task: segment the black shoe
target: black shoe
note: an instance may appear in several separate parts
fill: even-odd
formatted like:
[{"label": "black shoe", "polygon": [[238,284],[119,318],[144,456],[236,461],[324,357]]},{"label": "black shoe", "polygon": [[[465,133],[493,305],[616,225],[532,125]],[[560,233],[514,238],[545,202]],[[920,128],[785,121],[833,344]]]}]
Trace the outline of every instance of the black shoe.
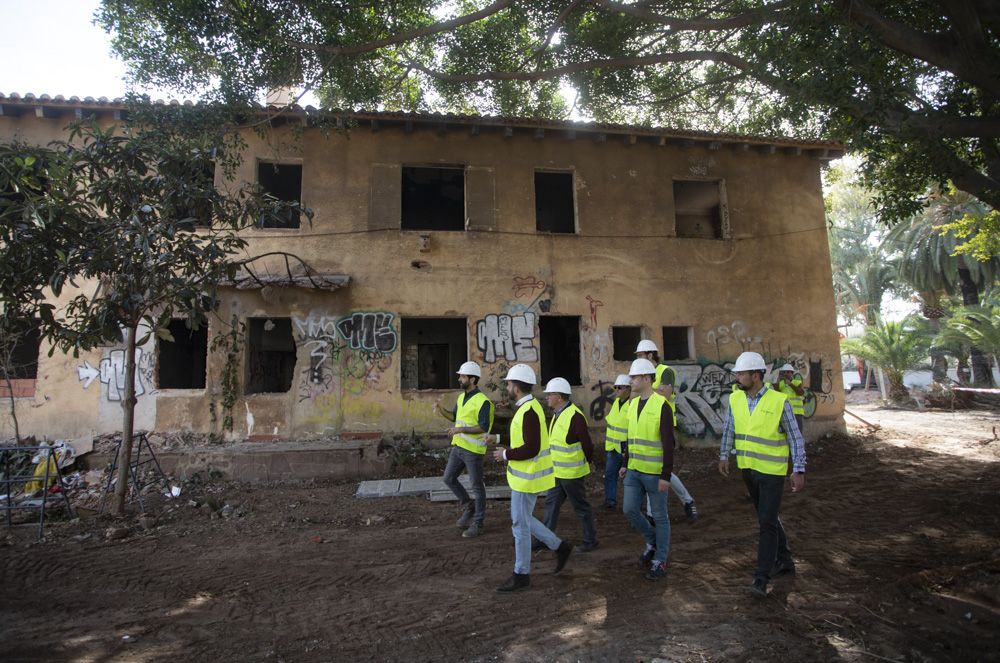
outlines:
[{"label": "black shoe", "polygon": [[750,589],[751,596],[756,599],[763,599],[767,597],[767,581],[758,577],[754,581]]},{"label": "black shoe", "polygon": [[530,574],[523,574],[513,573],[505,583],[496,589],[497,592],[506,593],[521,591],[528,589],[530,585]]},{"label": "black shoe", "polygon": [[698,510],[696,506],[694,501],[692,501],[684,504],[684,508],[688,524],[694,524],[698,520],[699,516]]},{"label": "black shoe", "polygon": [[591,544],[586,544],[586,543],[575,546],[574,552],[579,553],[588,553],[598,548],[600,543],[596,541]]},{"label": "black shoe", "polygon": [[562,541],[556,552],[557,558],[555,569],[553,573],[556,574],[560,573],[564,568],[574,548],[572,544],[567,541]]},{"label": "black shoe", "polygon": [[795,565],[792,559],[786,560],[778,560],[773,567],[771,574],[772,577],[795,574]]},{"label": "black shoe", "polygon": [[645,577],[651,580],[658,580],[664,578],[666,574],[666,565],[662,563],[653,562]]},{"label": "black shoe", "polygon": [[456,526],[463,529],[467,528],[472,523],[475,514],[474,505],[473,503],[469,503],[465,508],[461,516],[456,522]]},{"label": "black shoe", "polygon": [[649,567],[654,556],[656,551],[655,548],[651,548],[643,553],[640,557],[639,563],[642,568],[647,568]]}]

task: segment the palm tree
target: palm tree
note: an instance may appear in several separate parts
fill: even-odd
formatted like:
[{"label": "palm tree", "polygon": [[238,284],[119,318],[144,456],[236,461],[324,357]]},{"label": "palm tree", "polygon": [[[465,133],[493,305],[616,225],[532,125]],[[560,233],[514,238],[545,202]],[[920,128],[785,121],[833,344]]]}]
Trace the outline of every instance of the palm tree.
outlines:
[{"label": "palm tree", "polygon": [[[913,288],[921,303],[921,312],[937,332],[941,330],[940,319],[947,315],[942,303],[945,296],[961,294],[964,305],[974,306],[979,304],[979,292],[993,282],[1000,273],[1000,257],[982,263],[970,256],[954,255],[956,246],[963,241],[950,234],[942,235],[937,226],[962,218],[966,214],[983,214],[987,208],[976,199],[962,192],[954,190],[946,192],[933,192],[929,206],[909,221],[898,224],[889,232],[883,244],[897,251],[899,256],[896,264],[898,277]],[[975,345],[970,348],[974,383],[993,384],[988,360]],[[946,370],[944,359],[933,347],[935,380],[943,380]]]},{"label": "palm tree", "polygon": [[918,326],[910,320],[898,321],[887,321],[878,317],[872,325],[866,327],[864,335],[858,338],[846,339],[841,342],[842,351],[860,357],[869,362],[882,368],[889,381],[889,396],[893,402],[904,402],[909,400],[909,393],[903,382],[904,372],[920,367],[927,356],[929,344],[927,336],[919,331]]},{"label": "palm tree", "polygon": [[1000,360],[1000,306],[979,306],[960,309],[947,323],[935,340],[935,343],[963,343],[979,349],[986,355],[991,355],[995,361]]},{"label": "palm tree", "polygon": [[888,260],[882,251],[876,249],[874,253],[864,256],[848,271],[837,271],[834,275],[834,285],[836,300],[843,314],[849,319],[860,319],[867,325],[873,324],[880,315],[882,299],[886,293],[892,290],[895,271],[892,261]]}]

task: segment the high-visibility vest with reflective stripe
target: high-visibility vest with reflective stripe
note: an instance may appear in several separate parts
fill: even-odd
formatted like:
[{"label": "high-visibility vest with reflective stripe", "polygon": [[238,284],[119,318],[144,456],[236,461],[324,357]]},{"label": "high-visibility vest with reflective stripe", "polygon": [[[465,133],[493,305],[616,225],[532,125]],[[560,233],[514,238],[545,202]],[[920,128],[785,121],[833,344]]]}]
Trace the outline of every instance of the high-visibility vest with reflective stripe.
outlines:
[{"label": "high-visibility vest with reflective stripe", "polygon": [[[455,426],[459,428],[466,427],[479,427],[478,416],[483,404],[489,403],[489,424],[492,429],[494,418],[494,407],[492,403],[481,391],[470,398],[466,398],[464,404],[456,403],[456,411]],[[486,454],[486,444],[484,440],[485,433],[490,431],[486,431],[481,434],[472,434],[460,433],[453,436],[451,444],[478,454]]]},{"label": "high-visibility vest with reflective stripe", "polygon": [[586,419],[582,412],[575,404],[570,403],[550,422],[549,431],[549,444],[554,472],[556,478],[570,479],[583,477],[591,472],[585,454],[579,441],[572,444],[567,444],[567,437],[572,418],[577,412]]},{"label": "high-visibility vest with reflective stripe", "polygon": [[628,425],[627,441],[628,445],[628,469],[659,476],[663,468],[663,446],[660,433],[661,412],[663,407],[670,407],[666,399],[660,394],[653,392],[639,414],[639,398],[632,399],[629,404],[627,417]]},{"label": "high-visibility vest with reflective stripe", "polygon": [[533,398],[518,408],[510,424],[511,449],[516,449],[524,445],[522,426],[525,413],[530,409],[536,413],[539,422],[540,448],[537,456],[527,460],[509,460],[507,466],[507,478],[510,489],[526,493],[540,493],[555,487],[555,481],[549,445],[544,413],[539,402]]},{"label": "high-visibility vest with reflective stripe", "polygon": [[[799,396],[792,387],[782,380],[780,383],[779,391],[784,394],[791,405],[793,410],[793,414],[804,416],[804,400],[803,396]],[[802,379],[792,379],[792,385],[798,386],[802,385]]]},{"label": "high-visibility vest with reflective stripe", "polygon": [[789,447],[785,434],[780,431],[781,418],[786,398],[784,394],[772,389],[767,389],[761,396],[752,413],[749,410],[746,393],[742,390],[734,391],[730,397],[730,407],[733,414],[737,462],[739,469],[752,469],[764,474],[783,476],[787,474]]},{"label": "high-visibility vest with reflective stripe", "polygon": [[605,418],[606,430],[605,447],[606,451],[612,451],[621,452],[621,443],[626,440],[627,436],[628,415],[628,400],[623,404],[621,399],[616,399]]},{"label": "high-visibility vest with reflective stripe", "polygon": [[[663,363],[656,365],[656,371],[654,380],[651,387],[655,390],[659,388],[662,384],[664,372],[671,367]],[[672,418],[674,427],[677,427],[676,401],[676,385],[671,384],[674,388],[670,396],[667,400],[670,405],[672,412]],[[676,380],[676,371],[674,371],[675,378]]]}]

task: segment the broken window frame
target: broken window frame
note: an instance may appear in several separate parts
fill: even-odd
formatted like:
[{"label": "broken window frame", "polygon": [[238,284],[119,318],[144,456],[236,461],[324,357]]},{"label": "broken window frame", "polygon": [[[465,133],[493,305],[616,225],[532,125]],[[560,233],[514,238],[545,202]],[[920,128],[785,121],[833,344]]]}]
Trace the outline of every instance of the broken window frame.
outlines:
[{"label": "broken window frame", "polygon": [[[246,318],[246,332],[243,391],[244,395],[263,394],[287,394],[293,387],[295,382],[297,361],[297,346],[295,342],[291,317],[279,316],[259,316]],[[290,354],[292,363],[291,369],[286,371],[288,379],[288,387],[284,389],[264,389],[267,384],[266,379],[260,384],[251,381],[254,355],[264,353],[285,355],[285,361]],[[254,327],[259,320],[261,325],[266,325],[267,320],[287,322],[288,336],[291,346],[290,350],[254,350],[251,345],[254,341]],[[278,361],[279,368],[284,367],[283,361]],[[264,373],[268,375],[273,374],[265,368]],[[280,375],[281,370],[273,372]],[[262,328],[262,334],[268,331]]]},{"label": "broken window frame", "polygon": [[[672,212],[674,228],[674,236],[679,239],[727,240],[732,238],[729,215],[725,179],[714,177],[674,177],[671,183],[671,190],[673,206]],[[678,221],[677,192],[676,187],[678,183],[713,183],[717,185],[718,189],[719,210],[718,217],[719,228],[716,236],[709,237],[687,234],[681,234],[678,230]]]},{"label": "broken window frame", "polygon": [[[399,224],[400,230],[405,231],[425,233],[430,232],[466,232],[468,228],[469,213],[468,208],[469,197],[468,192],[468,167],[463,164],[440,164],[402,163],[400,167],[400,209]],[[406,179],[410,170],[422,169],[441,171],[456,171],[460,173],[462,194],[461,209],[461,226],[442,228],[407,226],[407,194]]]},{"label": "broken window frame", "polygon": [[[399,317],[400,335],[400,390],[408,393],[438,391],[453,391],[460,388],[456,371],[461,364],[469,359],[469,334],[468,319],[464,317],[446,316],[401,316]],[[447,375],[447,386],[438,386],[424,387],[420,386],[420,346],[439,346],[448,345],[449,355],[444,361],[445,367],[444,375]],[[406,328],[415,321],[447,321],[447,324],[454,324],[455,328],[447,332],[458,337],[458,327],[461,326],[462,343],[413,343],[410,335],[414,330]],[[409,350],[413,346],[417,347],[415,384],[406,377]]]},{"label": "broken window frame", "polygon": [[[155,352],[155,382],[158,390],[185,391],[202,391],[207,387],[208,341],[209,332],[207,321],[203,321],[198,330],[193,330],[188,327],[186,318],[171,318],[168,328],[175,340],[171,342],[157,337]],[[187,333],[189,337],[195,335],[204,336],[203,356],[200,357],[202,369],[200,373],[201,381],[201,386],[176,386],[164,385],[162,380],[163,372],[162,368],[164,344],[178,344],[178,332]],[[198,353],[200,348],[194,348],[194,353]],[[196,372],[192,371],[191,376],[197,376]]]},{"label": "broken window frame", "polygon": [[[294,202],[302,205],[302,195],[305,171],[302,159],[274,159],[257,157],[255,165],[255,180],[262,190],[283,202]],[[292,199],[284,198],[267,189],[261,179],[261,169],[265,166],[277,166],[278,171],[285,166],[297,167],[299,171],[299,187],[298,196]],[[287,225],[276,225],[265,223],[270,219],[276,218],[276,215],[268,214],[262,215],[257,224],[257,228],[263,230],[299,230],[301,226],[301,214],[298,210],[285,208],[280,213],[287,217]]]},{"label": "broken window frame", "polygon": [[[535,209],[535,228],[537,233],[552,235],[579,235],[579,224],[576,189],[575,184],[576,174],[574,169],[539,168],[535,168],[533,172],[533,178]],[[568,175],[570,179],[570,190],[572,214],[572,230],[562,230],[544,229],[540,228],[538,193],[539,187],[537,177],[540,174],[547,174]]]}]

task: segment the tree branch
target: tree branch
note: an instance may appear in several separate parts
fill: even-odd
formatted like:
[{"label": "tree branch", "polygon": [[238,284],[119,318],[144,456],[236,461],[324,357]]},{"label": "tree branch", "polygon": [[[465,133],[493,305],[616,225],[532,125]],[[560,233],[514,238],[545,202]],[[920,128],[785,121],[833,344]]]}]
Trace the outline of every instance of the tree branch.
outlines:
[{"label": "tree branch", "polygon": [[296,41],[288,42],[292,47],[338,56],[348,56],[364,54],[389,46],[448,31],[466,24],[475,22],[502,11],[512,4],[513,0],[499,0],[477,12],[460,16],[454,19],[442,21],[409,31],[399,33],[389,37],[360,44],[344,46],[337,46]]},{"label": "tree branch", "polygon": [[661,15],[635,4],[625,4],[608,0],[597,0],[597,4],[609,10],[629,15],[650,22],[666,25],[671,33],[686,31],[708,31],[738,29],[770,22],[782,16],[781,10],[792,3],[786,1],[778,2],[759,8],[724,18],[696,18],[692,19]]}]

